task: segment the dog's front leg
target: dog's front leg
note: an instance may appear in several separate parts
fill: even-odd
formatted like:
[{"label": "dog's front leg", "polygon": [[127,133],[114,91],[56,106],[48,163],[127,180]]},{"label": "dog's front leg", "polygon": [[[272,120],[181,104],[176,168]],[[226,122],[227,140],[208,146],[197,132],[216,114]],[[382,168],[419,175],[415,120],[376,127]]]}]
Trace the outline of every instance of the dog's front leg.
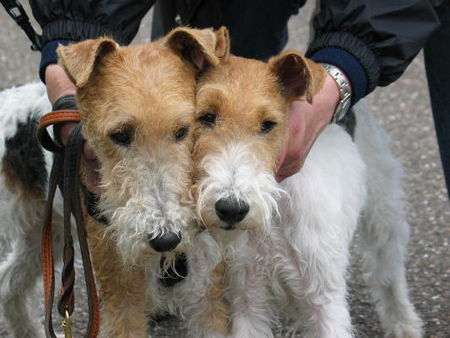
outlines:
[{"label": "dog's front leg", "polygon": [[[211,271],[199,281],[194,277],[193,282],[197,285],[189,285],[186,291],[191,290],[191,294],[186,300],[184,311],[188,322],[189,332],[192,337],[213,338],[219,338],[228,337],[230,331],[229,326],[230,320],[229,307],[224,298],[224,285],[223,281],[226,264],[222,261]],[[199,286],[204,290],[199,290]],[[208,284],[204,285],[206,280]],[[202,274],[197,274],[198,277]]]},{"label": "dog's front leg", "polygon": [[274,337],[271,328],[274,318],[271,308],[269,292],[266,282],[267,277],[262,267],[256,263],[257,259],[257,254],[255,246],[255,242],[248,241],[248,243],[235,250],[234,259],[230,260],[227,275],[226,296],[230,303],[231,312],[232,328],[231,336],[237,338],[247,338],[258,337],[265,338]]},{"label": "dog's front leg", "polygon": [[183,280],[171,287],[161,287],[160,282],[152,283],[152,293],[153,308],[159,307],[168,312],[179,312],[186,321],[188,329],[188,337],[209,338],[219,338],[228,337],[230,320],[229,307],[224,296],[224,276],[227,266],[222,259],[220,247],[207,231],[203,231],[190,238],[188,246],[183,251],[187,261],[187,275]]},{"label": "dog's front leg", "polygon": [[[6,328],[1,324],[6,325],[7,336],[13,338],[44,337],[44,332],[39,323],[35,318],[38,313],[31,313],[31,307],[28,306],[29,300],[36,301],[34,293],[34,287],[40,275],[40,270],[41,264],[40,260],[39,239],[37,235],[34,239],[24,237],[18,239],[14,243],[13,251],[6,256],[6,259],[0,258],[0,318],[0,332]],[[38,229],[38,224],[34,226]]]},{"label": "dog's front leg", "polygon": [[[291,310],[299,312],[296,308],[304,309],[307,315],[302,319],[297,313],[295,326],[304,328],[305,337],[343,338],[352,336],[352,330],[346,295],[346,283],[345,276],[349,258],[349,247],[366,197],[365,182],[365,166],[351,139],[336,126],[330,126],[319,136],[302,169],[299,173],[283,181],[283,186],[291,197],[280,205],[282,212],[279,226],[274,228],[280,231],[281,248],[286,248],[285,255],[288,261],[286,282],[289,286],[291,299],[299,303]],[[338,148],[339,156],[335,155]]]},{"label": "dog's front leg", "polygon": [[102,305],[101,312],[101,337],[147,337],[146,301],[147,297],[147,292],[144,269],[143,267],[131,266],[133,267],[124,266],[121,259],[116,251],[114,244],[108,237],[104,235],[104,227],[100,225],[94,225],[90,222],[88,230],[88,234],[89,242],[97,284]]},{"label": "dog's front leg", "polygon": [[281,304],[293,321],[293,330],[300,329],[307,338],[341,338],[352,337],[351,321],[346,296],[346,283],[345,276],[348,260],[348,241],[338,241],[336,236],[332,234],[333,230],[328,228],[328,232],[316,224],[310,225],[304,223],[293,225],[297,230],[288,233],[296,235],[289,237],[279,233],[279,237],[275,240],[278,255],[274,263],[275,270],[273,274],[279,279],[277,285],[283,285],[286,293],[281,296],[288,304]]}]

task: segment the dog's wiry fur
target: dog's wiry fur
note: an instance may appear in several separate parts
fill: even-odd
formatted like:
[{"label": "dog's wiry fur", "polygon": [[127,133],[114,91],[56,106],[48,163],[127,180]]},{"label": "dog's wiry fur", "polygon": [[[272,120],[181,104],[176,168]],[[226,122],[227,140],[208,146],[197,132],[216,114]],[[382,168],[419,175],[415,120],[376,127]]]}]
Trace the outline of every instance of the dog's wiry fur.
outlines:
[{"label": "dog's wiry fur", "polygon": [[[408,298],[404,264],[409,228],[404,216],[400,166],[389,151],[385,134],[364,107],[356,106],[357,122],[354,142],[340,126],[331,125],[324,130],[315,143],[301,171],[278,185],[274,179],[278,151],[287,128],[287,106],[294,99],[310,100],[321,87],[324,76],[322,68],[293,51],[273,58],[267,63],[230,56],[227,31],[193,30],[180,28],[153,44],[121,48],[109,39],[92,40],[58,49],[61,63],[76,86],[84,136],[92,146],[100,162],[100,213],[112,223],[106,227],[87,215],[88,239],[102,302],[102,335],[108,337],[141,337],[146,335],[146,314],[160,310],[175,313],[186,319],[190,337],[272,337],[271,326],[283,315],[290,317],[293,331],[300,329],[308,337],[349,337],[353,334],[346,299],[345,274],[349,258],[348,248],[357,225],[361,222],[365,272],[384,331],[388,337],[420,337],[421,324]],[[52,155],[42,150],[33,139],[21,142],[35,128],[32,124],[50,108],[43,85],[27,85],[0,93],[0,154],[2,161],[0,208],[3,213],[0,223],[0,321],[12,337],[35,337],[41,333],[28,305],[40,271],[40,237],[45,195],[43,190]],[[169,267],[178,253],[186,254],[189,275],[174,287],[166,288],[159,281],[161,256]],[[216,202],[232,199],[250,207],[240,222],[225,222],[218,216]],[[148,241],[168,232],[181,234],[182,240],[175,250],[161,254],[152,249]],[[54,216],[55,258],[61,251],[61,199],[57,196]],[[37,157],[29,169],[14,171],[14,167],[31,157],[16,146],[28,143]],[[193,202],[188,191],[192,183],[191,172],[196,182],[192,189],[197,201],[197,217],[209,231],[197,232]],[[131,134],[130,144],[117,144],[111,136],[123,132]],[[26,180],[26,170],[36,172],[37,182]],[[204,116],[209,114],[217,115],[214,122]],[[196,89],[199,70],[202,74]]]},{"label": "dog's wiry fur", "polygon": [[[101,189],[100,209],[111,223],[109,229],[124,259],[133,262],[141,257],[143,251],[149,249],[148,240],[167,232],[182,233],[192,221],[189,208],[179,203],[190,182],[190,154],[191,140],[188,136],[178,142],[175,135],[180,128],[189,128],[192,124],[194,106],[195,70],[187,65],[178,55],[161,43],[121,48],[109,39],[85,42],[82,51],[77,45],[61,48],[59,54],[62,63],[77,85],[78,106],[84,125],[83,133],[94,149],[100,163]],[[110,135],[128,129],[133,139],[130,145],[118,145],[111,140]],[[80,72],[78,68],[92,69],[91,73]],[[92,60],[91,55],[98,55]]]},{"label": "dog's wiry fur", "polygon": [[[40,275],[40,238],[45,196],[30,198],[30,194],[22,184],[13,184],[17,189],[10,190],[6,186],[13,187],[9,182],[18,182],[17,177],[12,177],[13,171],[4,171],[5,164],[6,141],[19,133],[18,126],[29,120],[29,116],[38,117],[44,112],[50,110],[50,105],[46,96],[45,86],[32,84],[23,87],[6,90],[0,93],[0,123],[1,127],[0,144],[0,151],[2,159],[2,173],[0,177],[0,209],[2,214],[0,218],[0,319],[10,326],[8,334],[17,337],[31,337],[36,336],[37,327],[36,314],[28,314],[29,300],[23,295],[33,293],[36,282]],[[45,153],[48,173],[51,157],[50,153]],[[54,249],[61,253],[61,236]],[[56,239],[61,235],[61,231],[55,234]],[[62,204],[57,207],[61,210]],[[60,216],[58,222],[62,222]]]},{"label": "dog's wiry fur", "polygon": [[[358,223],[362,225],[362,246],[364,250],[366,276],[373,295],[382,325],[387,337],[421,337],[421,322],[408,298],[404,264],[409,228],[403,210],[400,166],[390,153],[385,134],[364,107],[356,107],[357,123],[354,142],[344,129],[335,124],[329,126],[320,134],[300,171],[280,184],[275,181],[274,174],[278,152],[286,130],[288,104],[295,99],[311,100],[321,86],[325,73],[319,66],[295,52],[287,52],[265,63],[231,56],[202,76],[197,89],[197,100],[194,157],[198,216],[221,246],[229,267],[225,272],[224,287],[226,298],[230,304],[233,337],[272,337],[271,325],[283,314],[290,318],[293,330],[301,329],[305,337],[349,337],[353,335],[346,295],[346,271],[349,259],[349,246]],[[222,200],[238,202],[235,211],[246,203],[250,208],[241,221],[229,221],[219,212],[217,203]]]},{"label": "dog's wiry fur", "polygon": [[[101,331],[104,337],[140,337],[146,335],[146,314],[162,309],[183,315],[195,336],[221,336],[227,333],[228,313],[221,296],[220,251],[208,233],[198,233],[189,191],[192,170],[191,151],[192,146],[191,131],[194,115],[196,77],[199,70],[215,65],[223,54],[219,37],[228,34],[224,29],[217,31],[179,28],[158,41],[138,46],[120,47],[107,37],[58,48],[60,62],[77,88],[77,103],[83,124],[82,133],[94,150],[100,164],[99,211],[111,224],[107,227],[86,214],[88,237],[95,274],[102,302]],[[50,109],[43,86],[29,85],[1,93],[0,111],[2,138],[0,147],[3,166],[1,181],[1,226],[0,287],[1,311],[8,335],[15,337],[35,337],[39,335],[39,327],[27,309],[27,299],[40,273],[40,237],[45,196],[30,195],[25,184],[14,184],[20,180],[8,166],[3,140],[12,138],[17,132],[18,123],[30,120],[30,110],[38,118]],[[157,278],[161,276],[160,262],[163,254],[169,263],[180,252],[186,253],[189,263],[189,273],[184,281],[166,290]],[[148,242],[170,232],[180,235],[182,240],[173,252],[157,253]],[[59,261],[61,250],[61,197],[57,196],[54,216],[55,258]],[[46,160],[47,170],[51,162],[51,155],[39,148]],[[198,264],[197,260],[205,260],[205,264]],[[217,303],[216,311],[210,310]]]}]

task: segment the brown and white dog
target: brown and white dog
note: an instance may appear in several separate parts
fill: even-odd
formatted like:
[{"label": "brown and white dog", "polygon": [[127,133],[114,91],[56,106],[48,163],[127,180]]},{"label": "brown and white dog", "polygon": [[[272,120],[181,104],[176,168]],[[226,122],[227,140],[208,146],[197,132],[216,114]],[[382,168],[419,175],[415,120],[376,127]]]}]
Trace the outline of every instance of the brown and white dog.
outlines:
[{"label": "brown and white dog", "polygon": [[403,209],[400,167],[390,151],[385,133],[364,106],[355,108],[357,121],[354,139],[338,124],[329,125],[317,139],[303,167],[298,173],[279,184],[274,179],[277,155],[286,132],[288,105],[294,100],[311,100],[320,89],[325,75],[323,68],[296,52],[286,52],[265,62],[231,56],[225,57],[219,66],[212,67],[203,74],[198,84],[194,155],[198,217],[220,245],[228,265],[224,279],[225,295],[230,307],[233,337],[272,337],[271,325],[283,315],[290,317],[293,331],[300,329],[306,337],[345,338],[353,335],[346,295],[346,273],[349,257],[349,246],[357,225],[361,223],[366,275],[382,325],[388,337],[421,337],[421,323],[408,297],[404,264],[409,228]]},{"label": "brown and white dog", "polygon": [[[161,309],[181,314],[186,317],[193,336],[219,336],[226,334],[228,321],[226,308],[222,303],[220,279],[213,276],[221,273],[220,250],[209,235],[198,231],[189,192],[193,165],[191,158],[192,142],[191,129],[194,121],[196,80],[199,70],[218,64],[221,51],[220,41],[226,33],[224,29],[217,31],[179,28],[158,41],[136,46],[120,47],[111,39],[101,38],[57,48],[60,62],[77,88],[77,103],[83,124],[82,133],[98,156],[100,181],[98,213],[108,221],[108,227],[86,214],[88,238],[102,304],[101,323],[103,337],[146,337],[147,313]],[[14,337],[37,337],[40,328],[28,308],[29,297],[40,275],[40,237],[46,190],[47,174],[52,157],[38,145],[35,134],[37,119],[50,109],[43,85],[33,84],[0,92],[1,156],[2,160],[0,238],[0,310],[8,335]],[[180,252],[187,256],[189,272],[183,283],[166,290],[160,281],[162,256],[168,266]],[[62,233],[61,221],[62,209],[59,197],[55,212],[56,256],[60,254]],[[197,259],[212,264],[196,264]]]}]

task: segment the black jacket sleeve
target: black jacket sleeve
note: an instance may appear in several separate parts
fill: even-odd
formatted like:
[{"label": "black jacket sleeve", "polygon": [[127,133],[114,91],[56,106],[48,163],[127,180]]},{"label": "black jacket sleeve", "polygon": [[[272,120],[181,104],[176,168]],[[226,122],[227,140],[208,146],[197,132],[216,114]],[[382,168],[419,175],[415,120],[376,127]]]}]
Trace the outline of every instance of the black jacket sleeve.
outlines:
[{"label": "black jacket sleeve", "polygon": [[[440,24],[431,2],[426,0],[323,0],[320,3],[320,10],[313,20],[313,26],[315,34],[306,55],[311,55],[324,48],[340,48],[351,54],[358,60],[367,76],[367,84],[365,95],[369,93],[377,86],[385,86],[396,80],[403,72],[424,45],[427,39]],[[439,0],[434,1],[438,4]]]},{"label": "black jacket sleeve", "polygon": [[42,40],[43,45],[51,41],[58,40],[80,41],[85,39],[94,38],[105,35],[111,37],[121,44],[129,44],[136,34],[143,17],[156,0],[41,0],[29,0],[35,18],[42,28]]}]

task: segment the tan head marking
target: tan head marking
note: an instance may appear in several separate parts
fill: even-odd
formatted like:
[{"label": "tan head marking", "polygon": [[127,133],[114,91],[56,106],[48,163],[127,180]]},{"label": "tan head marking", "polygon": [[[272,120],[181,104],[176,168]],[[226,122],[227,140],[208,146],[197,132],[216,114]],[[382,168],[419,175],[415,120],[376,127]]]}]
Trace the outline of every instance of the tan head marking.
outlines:
[{"label": "tan head marking", "polygon": [[303,56],[299,53],[294,51],[287,51],[270,59],[268,63],[271,70],[277,77],[282,87],[282,92],[288,102],[306,97],[307,102],[312,103],[312,98],[322,87],[326,74],[325,70],[319,65]]},{"label": "tan head marking", "polygon": [[79,43],[71,44],[67,46],[59,46],[57,50],[59,61],[64,68],[66,72],[73,82],[79,89],[87,83],[95,69],[95,67],[101,57],[118,50],[119,47],[117,43],[108,38],[99,38],[94,40],[87,40]]},{"label": "tan head marking", "polygon": [[230,54],[230,41],[229,32],[227,28],[223,26],[218,29],[218,30],[214,31],[214,33],[216,37],[217,43],[216,41],[215,53],[217,57],[221,60],[227,60]]}]

